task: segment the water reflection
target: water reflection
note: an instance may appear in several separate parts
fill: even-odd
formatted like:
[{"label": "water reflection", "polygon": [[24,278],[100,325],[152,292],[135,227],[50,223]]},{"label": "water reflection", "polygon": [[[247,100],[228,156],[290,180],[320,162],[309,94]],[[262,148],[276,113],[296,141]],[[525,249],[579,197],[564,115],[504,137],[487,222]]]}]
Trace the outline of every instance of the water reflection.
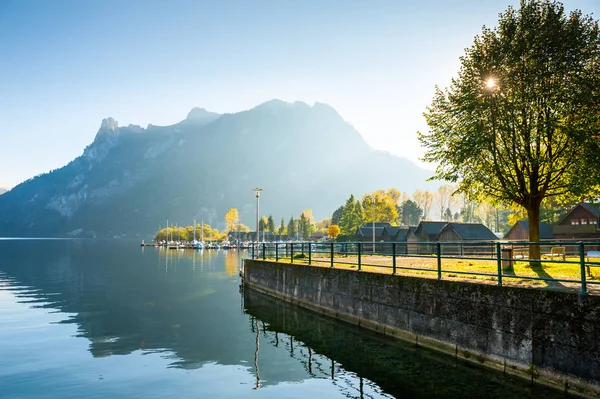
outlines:
[{"label": "water reflection", "polygon": [[[61,241],[0,241],[0,311],[5,307],[3,325],[23,325],[23,334],[15,339],[16,330],[0,329],[0,344],[5,364],[0,358],[0,374],[4,389],[18,386],[21,391],[32,374],[43,391],[53,384],[62,388],[70,385],[75,373],[82,379],[106,380],[106,360],[123,375],[124,382],[113,387],[119,396],[142,397],[157,396],[171,384],[176,384],[176,393],[185,387],[192,393],[216,392],[217,396],[242,397],[251,392],[262,397],[304,397],[314,395],[356,397],[451,397],[455,395],[527,397],[543,394],[549,398],[558,397],[555,393],[529,389],[527,385],[467,367],[425,351],[383,340],[379,336],[248,291],[240,297],[238,271],[242,254],[232,251],[188,251],[141,248],[134,242],[81,240]],[[52,370],[68,370],[63,381],[40,366],[40,359],[50,359]],[[61,341],[60,350],[50,345],[37,345],[43,334]],[[94,391],[82,383],[88,397],[106,397],[106,386]],[[37,331],[32,328],[46,321],[65,328]],[[147,364],[155,364],[155,374],[145,374]],[[17,305],[30,308],[30,320]],[[75,360],[84,364],[76,370],[70,369]],[[57,337],[66,331],[74,332],[74,336]],[[165,374],[166,369],[179,371],[178,375]],[[197,385],[201,375],[208,385]],[[72,397],[81,395],[74,385]],[[15,372],[24,367],[29,374]],[[68,397],[63,391],[54,397]]]},{"label": "water reflection", "polygon": [[416,398],[435,397],[439,398],[484,397],[536,398],[541,397],[553,398],[564,397],[562,393],[540,386],[533,386],[524,381],[476,367],[407,343],[392,340],[358,327],[335,321],[321,315],[275,299],[247,288],[244,293],[244,302],[247,313],[261,321],[263,341],[275,347],[284,346],[290,357],[297,359],[313,378],[331,378],[333,384],[350,397],[370,397],[373,393],[405,398]]},{"label": "water reflection", "polygon": [[78,325],[78,336],[87,338],[90,342],[89,352],[95,357],[129,354],[139,349],[154,351],[172,350],[178,359],[171,363],[173,367],[192,368],[199,367],[207,361],[219,361],[225,364],[239,364],[239,360],[229,348],[236,349],[236,335],[227,326],[240,317],[236,274],[239,257],[237,253],[227,253],[168,250],[145,248],[140,259],[140,248],[126,247],[120,242],[113,242],[108,248],[97,243],[81,241],[57,244],[36,243],[36,252],[29,251],[26,243],[17,243],[8,251],[9,260],[1,268],[21,285],[31,286],[27,293],[19,293],[20,302],[38,302],[41,307],[57,309],[69,316],[60,323],[72,323]]}]

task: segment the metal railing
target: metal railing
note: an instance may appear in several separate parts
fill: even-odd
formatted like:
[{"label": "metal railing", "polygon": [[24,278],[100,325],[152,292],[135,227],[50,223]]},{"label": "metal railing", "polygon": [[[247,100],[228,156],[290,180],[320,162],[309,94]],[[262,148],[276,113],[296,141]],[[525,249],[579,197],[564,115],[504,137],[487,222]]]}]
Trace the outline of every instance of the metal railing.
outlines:
[{"label": "metal railing", "polygon": [[[437,274],[437,279],[457,277],[470,278],[482,277],[496,282],[501,287],[506,280],[513,282],[545,282],[549,286],[567,284],[566,288],[572,289],[576,284],[582,294],[588,294],[588,285],[600,286],[600,278],[593,276],[591,267],[600,267],[600,242],[547,241],[541,242],[502,241],[456,242],[416,242],[350,242],[344,243],[326,242],[255,243],[251,248],[251,258],[329,267],[354,268],[358,271],[369,269],[380,272],[403,273]],[[541,260],[529,260],[529,250],[535,246],[540,248]],[[515,265],[519,271],[515,272]]]}]

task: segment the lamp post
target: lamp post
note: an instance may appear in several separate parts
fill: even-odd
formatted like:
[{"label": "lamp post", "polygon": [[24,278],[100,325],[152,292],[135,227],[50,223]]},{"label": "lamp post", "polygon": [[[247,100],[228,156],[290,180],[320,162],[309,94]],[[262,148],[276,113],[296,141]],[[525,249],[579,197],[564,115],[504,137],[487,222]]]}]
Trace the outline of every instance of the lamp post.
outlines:
[{"label": "lamp post", "polygon": [[251,189],[255,192],[256,202],[256,244],[257,246],[260,238],[259,233],[259,202],[260,192],[264,190],[261,188],[253,188],[255,189]]},{"label": "lamp post", "polygon": [[375,195],[373,192],[372,197],[372,230],[373,246],[372,251],[374,255],[375,252]]}]

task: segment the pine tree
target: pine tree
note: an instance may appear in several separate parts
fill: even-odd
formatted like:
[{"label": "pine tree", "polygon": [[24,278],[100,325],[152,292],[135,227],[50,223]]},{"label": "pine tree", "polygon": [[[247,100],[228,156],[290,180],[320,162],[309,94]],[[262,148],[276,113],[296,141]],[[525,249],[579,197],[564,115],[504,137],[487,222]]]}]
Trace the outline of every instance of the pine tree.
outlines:
[{"label": "pine tree", "polygon": [[355,199],[352,194],[348,200],[347,200],[342,213],[342,217],[340,221],[340,227],[343,235],[352,235],[356,234],[356,230],[363,224],[364,218],[363,209],[360,201]]},{"label": "pine tree", "polygon": [[273,215],[269,215],[267,223],[267,230],[273,233],[274,234],[276,233],[275,229],[275,225],[274,220],[272,216]]},{"label": "pine tree", "polygon": [[286,228],[285,227],[285,223],[283,218],[282,217],[281,222],[278,230],[278,234],[281,235],[283,235]]},{"label": "pine tree", "polygon": [[288,223],[288,229],[287,227],[288,233],[288,239],[294,240],[293,239],[295,238],[296,234],[296,225],[293,216],[293,214]]}]

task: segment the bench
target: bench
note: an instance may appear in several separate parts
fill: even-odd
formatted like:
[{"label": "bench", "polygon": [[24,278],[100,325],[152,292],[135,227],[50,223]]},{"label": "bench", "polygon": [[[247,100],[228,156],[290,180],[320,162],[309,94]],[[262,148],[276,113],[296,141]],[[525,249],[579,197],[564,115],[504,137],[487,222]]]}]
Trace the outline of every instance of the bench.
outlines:
[{"label": "bench", "polygon": [[513,259],[524,259],[528,258],[529,254],[529,248],[525,247],[515,248],[513,246]]},{"label": "bench", "polygon": [[562,257],[563,262],[564,261],[566,260],[566,251],[565,247],[553,247],[552,246],[551,251],[549,254],[545,254],[543,255],[552,258],[556,257],[554,256],[558,256]]},{"label": "bench", "polygon": [[[600,251],[588,251],[586,257],[586,262],[590,262],[590,258],[594,259],[596,258],[600,258]],[[587,272],[590,277],[592,276],[590,268],[590,266],[594,266],[596,267],[600,266],[600,265],[596,264],[591,265],[586,263]]]}]

